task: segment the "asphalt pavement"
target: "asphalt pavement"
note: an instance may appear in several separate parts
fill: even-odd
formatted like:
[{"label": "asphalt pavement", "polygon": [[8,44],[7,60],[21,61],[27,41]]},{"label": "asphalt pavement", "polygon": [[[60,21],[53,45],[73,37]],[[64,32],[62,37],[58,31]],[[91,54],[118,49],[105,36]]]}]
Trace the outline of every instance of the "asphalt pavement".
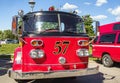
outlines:
[{"label": "asphalt pavement", "polygon": [[[104,67],[100,62],[96,61],[90,61],[89,63],[89,67],[94,67],[98,65],[99,66],[99,70],[100,72],[98,74],[86,76],[82,76],[78,77],[75,79],[65,78],[67,79],[51,79],[47,80],[49,79],[45,80],[33,80],[29,82],[23,82],[26,83],[120,83],[120,64],[115,65],[114,67],[108,68]],[[12,79],[8,77],[7,72],[8,69],[12,67],[12,63],[11,60],[7,59],[0,59],[0,83],[18,83]]]}]

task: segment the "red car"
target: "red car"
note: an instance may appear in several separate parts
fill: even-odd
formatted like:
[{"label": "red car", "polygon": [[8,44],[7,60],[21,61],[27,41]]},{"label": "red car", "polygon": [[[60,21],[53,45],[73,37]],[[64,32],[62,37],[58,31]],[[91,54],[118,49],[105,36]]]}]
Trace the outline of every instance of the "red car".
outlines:
[{"label": "red car", "polygon": [[94,41],[93,40],[92,49],[93,57],[99,58],[101,59],[104,66],[109,67],[114,66],[112,65],[116,62],[120,62],[120,22],[114,22],[116,23],[112,23],[104,25],[99,27],[99,37],[98,35]]}]

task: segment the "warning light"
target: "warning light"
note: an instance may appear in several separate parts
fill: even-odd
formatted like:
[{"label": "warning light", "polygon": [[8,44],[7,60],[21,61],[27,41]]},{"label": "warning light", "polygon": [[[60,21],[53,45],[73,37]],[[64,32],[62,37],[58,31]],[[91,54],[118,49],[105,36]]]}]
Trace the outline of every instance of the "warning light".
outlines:
[{"label": "warning light", "polygon": [[49,7],[49,11],[54,11],[55,10],[54,6],[50,6],[52,7]]}]

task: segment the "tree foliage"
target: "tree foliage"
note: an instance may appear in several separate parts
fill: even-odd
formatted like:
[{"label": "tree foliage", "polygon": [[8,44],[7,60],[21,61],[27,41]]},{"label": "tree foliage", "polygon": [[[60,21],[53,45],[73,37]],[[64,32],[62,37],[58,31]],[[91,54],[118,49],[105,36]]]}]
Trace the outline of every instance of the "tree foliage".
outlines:
[{"label": "tree foliage", "polygon": [[43,30],[50,29],[56,29],[58,27],[58,23],[54,22],[45,22],[42,24],[42,28]]},{"label": "tree foliage", "polygon": [[91,15],[84,15],[86,16],[82,16],[82,17],[84,20],[86,31],[89,36],[94,36],[95,34],[94,33],[93,24],[92,26],[93,21],[91,17],[89,16]]},{"label": "tree foliage", "polygon": [[3,38],[3,33],[4,32],[0,31],[0,40],[4,39]]},{"label": "tree foliage", "polygon": [[15,39],[18,38],[13,35],[11,30],[3,30],[5,31],[0,31],[0,40],[9,39]]}]

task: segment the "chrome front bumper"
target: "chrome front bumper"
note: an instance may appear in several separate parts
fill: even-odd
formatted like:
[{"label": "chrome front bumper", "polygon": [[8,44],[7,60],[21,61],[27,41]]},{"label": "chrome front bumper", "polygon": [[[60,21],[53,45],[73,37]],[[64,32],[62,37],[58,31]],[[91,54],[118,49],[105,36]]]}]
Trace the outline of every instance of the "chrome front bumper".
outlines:
[{"label": "chrome front bumper", "polygon": [[52,71],[48,72],[43,72],[45,73],[41,72],[31,72],[27,73],[17,72],[10,70],[8,72],[9,77],[14,78],[12,79],[24,80],[28,79],[26,80],[33,79],[41,79],[56,78],[71,77],[82,76],[86,75],[90,75],[99,73],[98,69],[99,69],[98,65],[97,67],[85,69],[73,70],[59,71],[58,71],[50,72]]}]

